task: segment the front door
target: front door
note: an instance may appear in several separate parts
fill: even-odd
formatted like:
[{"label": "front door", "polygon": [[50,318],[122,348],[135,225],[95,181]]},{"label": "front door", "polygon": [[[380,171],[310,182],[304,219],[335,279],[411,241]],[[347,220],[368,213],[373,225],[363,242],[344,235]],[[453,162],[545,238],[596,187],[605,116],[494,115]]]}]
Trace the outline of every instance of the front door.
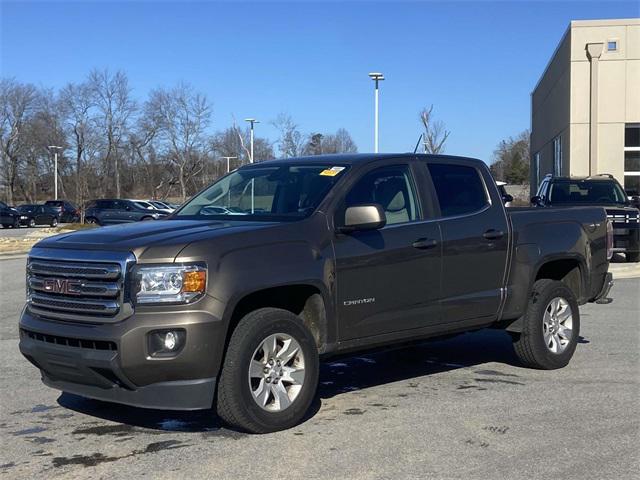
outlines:
[{"label": "front door", "polygon": [[[385,211],[387,223],[383,229],[336,235],[335,243],[339,337],[341,341],[417,328],[439,322],[439,310],[441,255],[440,232],[436,221],[425,221],[415,186],[414,176],[409,162],[376,168],[364,173],[354,184],[347,194],[336,216],[344,215],[344,207],[375,203],[381,205]],[[343,219],[335,219],[339,224]]]}]

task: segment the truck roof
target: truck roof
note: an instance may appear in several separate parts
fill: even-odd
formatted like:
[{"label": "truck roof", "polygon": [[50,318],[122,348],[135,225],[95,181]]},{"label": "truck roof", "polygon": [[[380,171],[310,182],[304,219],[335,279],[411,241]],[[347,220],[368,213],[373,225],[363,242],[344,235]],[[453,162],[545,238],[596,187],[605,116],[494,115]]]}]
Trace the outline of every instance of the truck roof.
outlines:
[{"label": "truck roof", "polygon": [[320,164],[332,164],[336,163],[345,165],[360,164],[386,159],[411,158],[436,159],[443,162],[461,160],[482,162],[480,160],[467,157],[447,155],[421,154],[405,153],[385,153],[381,154],[365,153],[357,153],[352,154],[331,154],[307,156],[284,158],[273,160],[269,160],[252,164],[246,165],[240,168],[251,168],[258,165],[272,165],[298,163]]}]

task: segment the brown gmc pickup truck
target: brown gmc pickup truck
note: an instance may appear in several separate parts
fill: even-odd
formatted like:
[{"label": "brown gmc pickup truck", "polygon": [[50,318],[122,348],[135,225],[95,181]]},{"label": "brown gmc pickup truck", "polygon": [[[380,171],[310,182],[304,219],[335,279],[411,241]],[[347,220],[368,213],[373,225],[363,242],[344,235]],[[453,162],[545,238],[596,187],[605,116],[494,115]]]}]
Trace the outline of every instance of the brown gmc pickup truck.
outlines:
[{"label": "brown gmc pickup truck", "polygon": [[613,281],[608,269],[612,246],[611,226],[602,207],[506,209],[484,162],[460,157],[402,154],[323,156],[265,162],[242,167],[209,186],[166,219],[93,229],[44,239],[31,250],[27,263],[27,302],[20,320],[20,351],[38,368],[47,386],[87,397],[149,408],[186,410],[215,408],[225,422],[249,432],[268,432],[290,427],[302,420],[316,393],[320,356],[492,327],[508,329],[523,365],[549,370],[566,366],[576,349],[580,325],[579,304],[605,300]]}]

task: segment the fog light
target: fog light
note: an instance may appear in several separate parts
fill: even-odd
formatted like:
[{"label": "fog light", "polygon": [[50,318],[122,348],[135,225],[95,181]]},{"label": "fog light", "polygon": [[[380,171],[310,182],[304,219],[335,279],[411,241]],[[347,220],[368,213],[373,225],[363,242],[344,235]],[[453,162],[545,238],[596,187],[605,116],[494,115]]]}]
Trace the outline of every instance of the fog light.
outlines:
[{"label": "fog light", "polygon": [[165,350],[166,349],[172,351],[176,347],[177,343],[177,339],[175,334],[171,331],[170,331],[165,334],[164,343]]},{"label": "fog light", "polygon": [[152,357],[168,357],[177,355],[181,351],[185,344],[186,336],[185,330],[181,329],[176,329],[172,330],[159,330],[153,331],[148,334],[148,345],[149,355]]}]

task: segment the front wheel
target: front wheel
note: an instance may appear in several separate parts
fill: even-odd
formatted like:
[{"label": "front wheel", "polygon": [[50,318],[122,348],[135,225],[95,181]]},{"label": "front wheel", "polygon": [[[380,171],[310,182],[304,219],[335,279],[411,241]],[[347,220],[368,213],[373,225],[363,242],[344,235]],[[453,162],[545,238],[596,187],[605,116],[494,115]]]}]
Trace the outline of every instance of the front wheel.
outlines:
[{"label": "front wheel", "polygon": [[28,222],[28,227],[30,228],[34,228],[36,225],[35,219],[31,218]]},{"label": "front wheel", "polygon": [[319,359],[314,337],[304,325],[299,317],[288,311],[272,308],[263,308],[247,314],[239,323],[231,336],[218,385],[217,400],[217,411],[219,416],[230,425],[252,433],[264,433],[287,429],[296,425],[303,419],[313,400],[318,383]]},{"label": "front wheel", "polygon": [[58,223],[58,222],[57,218],[54,217],[51,222],[50,226],[53,227],[57,227]]},{"label": "front wheel", "polygon": [[515,352],[523,364],[529,367],[547,370],[561,368],[568,364],[576,349],[580,326],[580,317],[578,304],[573,291],[561,282],[544,278],[535,282],[523,320],[523,328],[521,333],[515,334],[514,343]]}]

